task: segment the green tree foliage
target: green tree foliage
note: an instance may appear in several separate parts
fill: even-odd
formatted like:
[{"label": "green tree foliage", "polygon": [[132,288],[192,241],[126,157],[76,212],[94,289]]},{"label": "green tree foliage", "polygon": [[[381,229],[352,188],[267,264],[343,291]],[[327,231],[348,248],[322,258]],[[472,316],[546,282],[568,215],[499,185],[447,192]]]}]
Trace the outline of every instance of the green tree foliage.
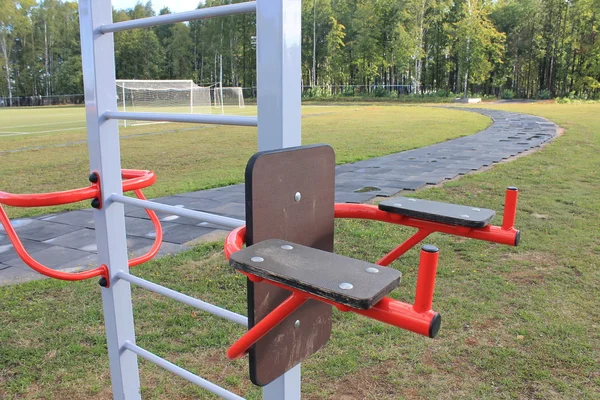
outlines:
[{"label": "green tree foliage", "polygon": [[[302,0],[302,82],[316,93],[339,91],[338,85],[362,85],[361,90],[381,90],[381,85],[406,85],[421,93],[438,90],[464,94],[475,93],[501,96],[505,93],[528,98],[565,96],[600,97],[600,37],[599,30],[600,0]],[[202,85],[240,86],[253,89],[256,85],[256,26],[254,14],[248,14],[114,33],[117,77],[124,79],[192,79]],[[77,4],[71,0],[0,0],[0,97],[23,95],[48,95],[83,92]],[[141,3],[130,9],[113,11],[113,19],[118,22],[155,15],[151,2]],[[205,0],[197,7],[209,7],[243,0]],[[158,14],[171,13],[165,7]]]}]

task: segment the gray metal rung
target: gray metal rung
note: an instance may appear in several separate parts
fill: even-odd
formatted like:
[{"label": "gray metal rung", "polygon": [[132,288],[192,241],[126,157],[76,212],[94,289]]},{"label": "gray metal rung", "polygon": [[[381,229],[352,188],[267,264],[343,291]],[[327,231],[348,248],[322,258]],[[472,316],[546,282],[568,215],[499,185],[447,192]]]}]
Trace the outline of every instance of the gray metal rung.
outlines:
[{"label": "gray metal rung", "polygon": [[123,344],[123,348],[128,350],[149,361],[187,380],[192,383],[205,389],[225,399],[232,400],[245,400],[245,399],[219,386],[196,375],[150,352],[128,341]]},{"label": "gray metal rung", "polygon": [[130,205],[139,208],[162,212],[198,220],[229,228],[236,228],[245,225],[245,221],[213,214],[164,204],[146,200],[137,199],[113,193],[113,194],[109,196],[107,201]]},{"label": "gray metal rung", "polygon": [[116,274],[116,278],[124,280],[148,290],[155,293],[163,295],[172,299],[214,315],[247,327],[248,323],[247,317],[241,315],[214,305],[186,295],[160,285],[120,271]]},{"label": "gray metal rung", "polygon": [[107,111],[103,115],[106,119],[113,120],[135,120],[146,121],[169,122],[192,123],[243,126],[257,126],[257,117],[249,116],[220,115],[202,114],[187,114],[165,113],[135,112],[129,112]]},{"label": "gray metal rung", "polygon": [[143,28],[173,23],[191,21],[238,14],[251,13],[256,11],[256,1],[246,2],[205,8],[184,12],[156,16],[103,25],[96,30],[102,34],[139,28]]}]

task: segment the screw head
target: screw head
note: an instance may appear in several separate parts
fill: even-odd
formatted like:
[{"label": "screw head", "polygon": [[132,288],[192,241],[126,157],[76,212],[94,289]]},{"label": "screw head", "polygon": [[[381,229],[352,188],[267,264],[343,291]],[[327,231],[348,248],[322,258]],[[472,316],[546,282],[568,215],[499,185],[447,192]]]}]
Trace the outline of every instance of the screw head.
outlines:
[{"label": "screw head", "polygon": [[88,178],[91,183],[97,183],[99,180],[99,176],[96,172],[92,172],[89,176]]},{"label": "screw head", "polygon": [[297,330],[299,328],[301,324],[300,321],[301,320],[296,320],[294,324],[294,326]]},{"label": "screw head", "polygon": [[468,219],[471,217],[468,215],[464,214],[459,216],[462,218],[464,218]]},{"label": "screw head", "polygon": [[289,245],[282,245],[281,248],[285,250],[292,250],[293,248],[293,246]]},{"label": "screw head", "polygon": [[263,262],[264,260],[264,258],[257,256],[251,258],[251,261],[256,262]]},{"label": "screw head", "polygon": [[353,285],[349,283],[345,282],[339,284],[339,288],[345,290],[349,290],[353,288]]},{"label": "screw head", "polygon": [[108,286],[108,282],[106,278],[105,277],[101,277],[98,282],[98,284],[102,287],[106,287]]},{"label": "screw head", "polygon": [[94,209],[99,209],[100,207],[100,200],[98,198],[94,198],[91,202],[91,207],[96,208]]},{"label": "screw head", "polygon": [[294,198],[295,202],[299,202],[300,201],[302,196],[300,192],[296,192],[294,196]]},{"label": "screw head", "polygon": [[380,270],[374,267],[369,267],[365,269],[366,272],[371,273],[378,273],[379,271]]},{"label": "screw head", "polygon": [[482,210],[478,208],[473,208],[470,210],[478,212]]}]

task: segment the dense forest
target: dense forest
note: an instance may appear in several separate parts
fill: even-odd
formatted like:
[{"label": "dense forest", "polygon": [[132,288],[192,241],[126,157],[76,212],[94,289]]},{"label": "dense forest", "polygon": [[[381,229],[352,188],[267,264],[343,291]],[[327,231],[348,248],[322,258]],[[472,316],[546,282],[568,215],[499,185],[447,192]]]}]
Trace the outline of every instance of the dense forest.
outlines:
[{"label": "dense forest", "polygon": [[[302,0],[302,84],[317,93],[348,85],[359,85],[371,88],[386,85],[410,85],[412,91],[422,93],[438,92],[532,98],[552,98],[560,96],[600,97],[600,0]],[[117,79],[193,79],[197,84],[210,85],[218,82],[222,67],[224,86],[254,87],[256,83],[255,64],[256,31],[254,14],[233,16],[116,33],[115,44]],[[77,2],[57,0],[0,0],[0,97],[45,96],[82,93],[82,81]],[[133,9],[112,11],[115,22],[155,15],[150,2],[137,4]],[[207,7],[232,2],[228,0],[207,0],[198,7]],[[159,14],[170,13],[166,7]]]}]

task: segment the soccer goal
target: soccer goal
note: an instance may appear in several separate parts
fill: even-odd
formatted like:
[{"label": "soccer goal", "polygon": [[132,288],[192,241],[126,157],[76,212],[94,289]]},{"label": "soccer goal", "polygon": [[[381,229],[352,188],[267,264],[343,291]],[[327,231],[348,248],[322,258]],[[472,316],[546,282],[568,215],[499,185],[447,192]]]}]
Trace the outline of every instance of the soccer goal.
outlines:
[{"label": "soccer goal", "polygon": [[[212,113],[211,89],[207,87],[200,87],[191,80],[116,80],[118,111],[137,112],[148,112],[187,113]],[[158,122],[136,121],[127,121],[121,120],[120,124],[126,127],[154,123]]]},{"label": "soccer goal", "polygon": [[228,107],[244,108],[245,106],[242,88],[240,87],[227,87],[215,86],[212,88],[213,92],[214,106],[223,110]]}]

